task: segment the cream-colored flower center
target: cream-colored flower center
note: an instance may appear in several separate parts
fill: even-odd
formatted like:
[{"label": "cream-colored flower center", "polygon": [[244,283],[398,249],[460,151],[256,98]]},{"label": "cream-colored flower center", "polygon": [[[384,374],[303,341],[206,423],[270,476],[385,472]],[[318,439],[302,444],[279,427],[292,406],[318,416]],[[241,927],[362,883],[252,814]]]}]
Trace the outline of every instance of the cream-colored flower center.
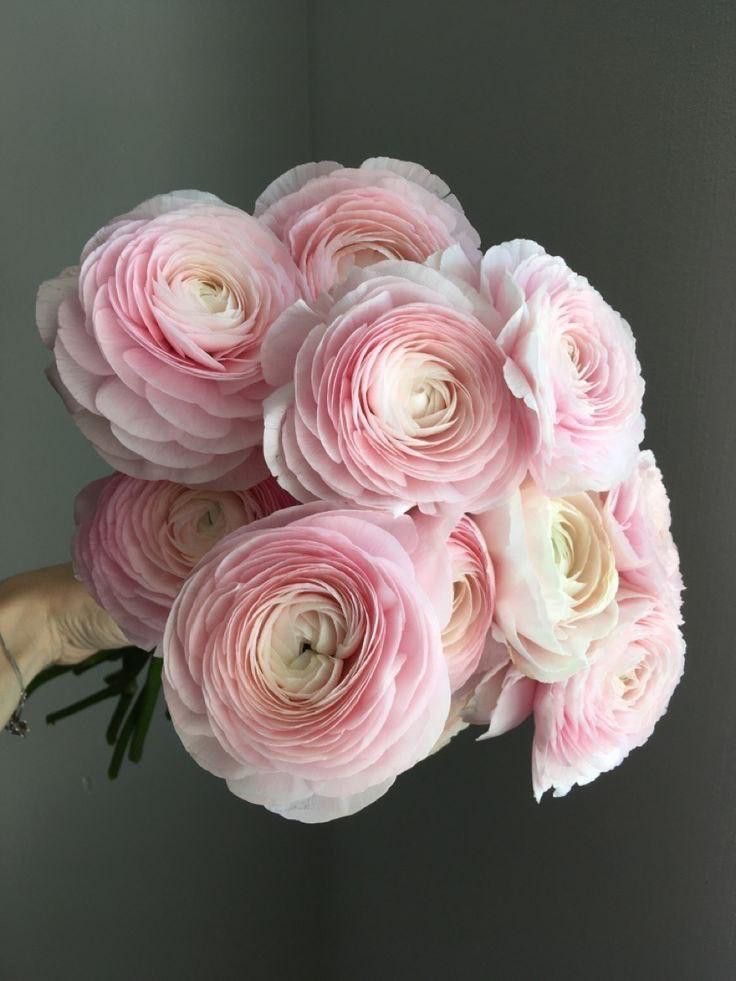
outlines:
[{"label": "cream-colored flower center", "polygon": [[574,336],[569,333],[566,333],[563,338],[563,342],[564,348],[571,362],[576,369],[580,370],[580,352]]},{"label": "cream-colored flower center", "polygon": [[157,311],[163,324],[174,323],[179,331],[196,338],[205,350],[210,347],[214,350],[231,336],[233,330],[242,330],[248,318],[248,308],[252,305],[253,297],[249,295],[247,284],[239,284],[233,276],[226,271],[214,268],[201,258],[189,257],[167,269],[155,286]]},{"label": "cream-colored flower center", "polygon": [[226,311],[231,300],[230,293],[223,283],[208,279],[201,280],[194,278],[188,284],[190,291],[208,313],[220,313]]},{"label": "cream-colored flower center", "polygon": [[225,522],[223,509],[220,503],[215,501],[204,502],[205,510],[196,523],[197,533],[213,538],[219,538],[224,533],[225,527]]},{"label": "cream-colored flower center", "polygon": [[343,663],[355,650],[355,642],[340,604],[334,597],[319,593],[302,593],[296,597],[290,597],[282,604],[275,607],[264,627],[258,643],[258,656],[261,669],[269,687],[291,696],[304,697],[333,688],[343,672]]},{"label": "cream-colored flower center", "polygon": [[551,538],[555,563],[563,578],[568,579],[573,561],[574,551],[571,529],[563,514],[562,508],[555,509],[551,530]]},{"label": "cream-colored flower center", "polygon": [[640,661],[634,664],[625,672],[611,679],[614,692],[622,701],[629,703],[637,702],[646,689],[651,675],[651,667],[646,658],[642,657]]},{"label": "cream-colored flower center", "polygon": [[581,397],[589,392],[593,384],[592,377],[597,369],[598,356],[597,352],[591,348],[588,340],[578,335],[575,329],[563,333],[562,342],[563,351],[569,363],[574,388]]},{"label": "cream-colored flower center", "polygon": [[454,378],[446,365],[420,352],[403,352],[402,355],[387,359],[387,363],[378,384],[378,397],[374,408],[388,427],[403,435],[412,437],[427,436],[444,430],[452,423],[457,407],[457,393]]},{"label": "cream-colored flower center", "polygon": [[172,494],[166,520],[166,529],[170,561],[174,567],[182,562],[184,569],[189,569],[218,541],[226,534],[247,522],[251,516],[240,497],[235,492],[199,492],[172,486]]},{"label": "cream-colored flower center", "polygon": [[453,581],[453,596],[451,616],[442,634],[443,647],[451,648],[460,643],[466,635],[473,616],[477,613],[475,591],[468,575],[463,573]]},{"label": "cream-colored flower center", "polygon": [[568,610],[562,619],[571,620],[594,615],[607,607],[616,595],[618,580],[612,547],[599,513],[588,495],[580,494],[565,498],[557,498],[549,500],[551,546],[554,564],[557,572],[559,593]]}]

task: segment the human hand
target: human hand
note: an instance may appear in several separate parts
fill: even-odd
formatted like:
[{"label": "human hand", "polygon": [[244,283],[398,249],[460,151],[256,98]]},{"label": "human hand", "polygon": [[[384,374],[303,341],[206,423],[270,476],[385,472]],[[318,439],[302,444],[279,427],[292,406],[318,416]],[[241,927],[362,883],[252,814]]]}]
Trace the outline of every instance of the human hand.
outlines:
[{"label": "human hand", "polygon": [[[19,666],[25,687],[41,671],[53,664],[73,665],[82,661],[99,650],[128,647],[128,641],[118,627],[74,577],[71,564],[67,563],[16,575],[0,583],[0,630],[6,646]],[[9,717],[18,701],[17,681],[9,664],[0,655],[0,727]]]}]

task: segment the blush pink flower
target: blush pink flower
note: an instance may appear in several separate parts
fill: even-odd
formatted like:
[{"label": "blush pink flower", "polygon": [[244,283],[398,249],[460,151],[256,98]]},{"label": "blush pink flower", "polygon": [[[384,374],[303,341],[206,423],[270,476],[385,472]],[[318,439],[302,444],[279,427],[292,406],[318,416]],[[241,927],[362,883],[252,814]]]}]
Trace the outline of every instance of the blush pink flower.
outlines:
[{"label": "blush pink flower", "polygon": [[495,583],[493,569],[486,545],[474,521],[469,516],[463,516],[452,531],[448,540],[448,549],[451,566],[453,597],[451,616],[443,631],[442,640],[449,671],[452,692],[458,691],[477,669],[484,650],[494,611]]},{"label": "blush pink flower", "polygon": [[189,488],[166,481],[143,481],[120,473],[90,483],[78,496],[75,511],[77,525],[73,546],[75,572],[91,594],[116,622],[132,642],[146,649],[151,649],[161,642],[165,624],[176,594],[197,563],[218,540],[231,531],[295,503],[270,477],[247,491],[220,491]]},{"label": "blush pink flower", "polygon": [[621,583],[634,591],[654,594],[680,611],[683,587],[678,551],[672,536],[669,500],[662,476],[651,451],[645,450],[640,453],[637,465],[629,477],[606,495],[604,513],[609,533],[616,555],[616,563]]},{"label": "blush pink flower", "polygon": [[163,645],[165,695],[174,725],[185,747],[202,767],[226,779],[233,794],[290,818],[306,822],[320,822],[353,813],[383,795],[396,777],[429,753],[440,734],[448,712],[450,689],[440,630],[450,611],[451,591],[444,537],[419,535],[410,516],[391,517],[377,512],[332,510],[319,503],[286,510],[228,535],[209,553],[178,594],[167,624]]},{"label": "blush pink flower", "polygon": [[55,355],[49,375],[78,426],[108,463],[131,476],[193,484],[216,482],[231,488],[247,487],[265,476],[258,447],[262,434],[262,401],[268,390],[263,380],[259,350],[266,330],[277,316],[300,295],[300,277],[285,247],[257,220],[206,193],[182,191],[155,197],[102,228],[85,246],[80,264],[39,287],[36,318],[43,340]]},{"label": "blush pink flower", "polygon": [[357,169],[345,168],[332,161],[304,164],[289,171],[272,183],[256,202],[255,213],[287,246],[303,276],[309,300],[343,281],[353,267],[362,267],[383,259],[404,259],[419,262],[455,243],[472,253],[479,246],[479,237],[466,218],[458,201],[444,182],[419,164],[381,157],[368,159]]},{"label": "blush pink flower", "polygon": [[312,308],[301,302],[291,307],[269,331],[262,350],[265,379],[278,389],[265,403],[264,453],[270,469],[284,488],[302,501],[318,499],[402,512],[416,505],[430,514],[440,505],[451,505],[459,512],[486,508],[510,496],[523,478],[528,466],[529,438],[524,407],[511,393],[502,375],[505,358],[483,320],[485,307],[477,293],[461,280],[415,263],[386,261],[354,274],[335,295]]},{"label": "blush pink flower", "polygon": [[477,673],[466,684],[463,717],[468,724],[487,726],[486,731],[479,740],[501,735],[524,722],[532,712],[535,693],[539,683],[520,672],[511,658],[508,646],[489,638]]},{"label": "blush pink flower", "polygon": [[507,357],[506,378],[512,389],[530,410],[537,426],[537,447],[531,462],[532,475],[548,493],[569,493],[587,490],[607,490],[626,478],[634,466],[645,426],[641,410],[644,385],[636,355],[633,335],[626,321],[608,305],[586,279],[572,272],[561,258],[550,256],[537,243],[520,240],[489,248],[481,265],[481,291],[493,306],[494,330]]},{"label": "blush pink flower", "polygon": [[656,723],[665,712],[684,668],[684,642],[678,626],[678,612],[668,603],[650,595],[625,594],[620,600],[621,620],[611,637],[597,644],[590,666],[562,683],[537,686],[534,708],[535,728],[532,765],[533,785],[537,801],[549,789],[554,789],[554,796],[565,796],[574,785],[584,785],[621,763],[631,750],[642,745],[651,735]]},{"label": "blush pink flower", "polygon": [[435,752],[448,744],[454,736],[471,725],[485,726],[487,731],[478,737],[478,741],[503,734],[524,722],[532,712],[535,694],[538,683],[520,672],[511,659],[507,645],[498,642],[488,633],[477,669],[462,686],[453,692],[450,709],[443,733],[435,748]]},{"label": "blush pink flower", "polygon": [[598,494],[577,494],[556,498],[547,498],[531,480],[505,504],[474,517],[488,547],[496,577],[496,600],[493,632],[498,641],[507,645],[517,670],[531,678],[546,683],[561,681],[588,665],[592,643],[607,636],[616,625],[618,614],[616,598],[618,582],[614,551],[603,519],[601,502]]}]

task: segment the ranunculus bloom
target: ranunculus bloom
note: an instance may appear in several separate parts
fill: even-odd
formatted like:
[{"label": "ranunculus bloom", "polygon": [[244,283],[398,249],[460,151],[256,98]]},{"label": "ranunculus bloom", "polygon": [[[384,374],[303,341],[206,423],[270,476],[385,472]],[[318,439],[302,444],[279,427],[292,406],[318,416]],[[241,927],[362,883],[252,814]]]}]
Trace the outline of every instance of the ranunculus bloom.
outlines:
[{"label": "ranunculus bloom", "polygon": [[532,712],[535,693],[538,683],[520,672],[511,661],[507,645],[498,642],[488,634],[477,669],[452,696],[450,709],[442,736],[435,747],[435,752],[448,744],[453,737],[470,725],[481,725],[486,727],[486,732],[479,736],[480,740],[500,735],[523,723]]},{"label": "ranunculus bloom", "polygon": [[262,438],[262,400],[268,390],[263,381],[259,349],[269,324],[300,294],[298,273],[285,247],[256,219],[208,194],[185,190],[153,198],[104,227],[86,245],[79,265],[40,286],[36,316],[43,341],[55,352],[50,377],[78,426],[106,461],[123,473],[147,479],[167,479],[186,484],[220,483],[230,488],[246,487],[265,477],[261,455],[253,451]]},{"label": "ranunculus bloom", "polygon": [[73,543],[75,572],[96,600],[115,620],[131,641],[146,649],[152,649],[161,641],[165,624],[175,596],[195,565],[218,540],[231,531],[293,504],[293,499],[270,477],[247,491],[220,491],[186,487],[166,481],[145,481],[119,473],[90,483],[77,497],[75,512],[77,527]]},{"label": "ranunculus bloom", "polygon": [[511,393],[503,377],[504,356],[482,319],[486,308],[478,294],[463,281],[414,263],[386,261],[354,274],[334,298],[312,308],[301,302],[291,307],[270,330],[262,348],[265,379],[279,388],[265,403],[264,453],[272,473],[299,500],[320,499],[400,512],[417,505],[429,514],[444,503],[471,512],[506,499],[524,478],[528,462],[529,438],[523,406]]},{"label": "ranunculus bloom", "polygon": [[288,247],[304,278],[309,298],[313,299],[341,282],[354,266],[362,267],[383,259],[405,259],[419,262],[457,242],[469,252],[477,250],[479,237],[466,218],[460,205],[445,182],[418,164],[381,157],[367,160],[357,169],[344,168],[332,161],[300,165],[274,181],[256,202],[255,213]]},{"label": "ranunculus bloom", "polygon": [[477,669],[482,655],[493,617],[495,586],[493,569],[486,545],[474,521],[467,516],[463,516],[451,533],[448,541],[453,591],[453,599],[451,616],[443,631],[442,640],[448,666],[452,692],[458,690]]},{"label": "ranunculus bloom", "polygon": [[202,767],[226,779],[233,794],[305,823],[323,821],[353,813],[382,795],[398,775],[428,754],[439,737],[448,713],[450,690],[440,631],[450,612],[451,592],[445,536],[418,535],[411,516],[392,517],[378,512],[333,510],[319,504],[287,509],[230,535],[213,548],[179,593],[167,624],[163,645],[165,697],[175,726],[187,750]]},{"label": "ranunculus bloom", "polygon": [[616,555],[616,563],[621,583],[636,591],[653,594],[670,603],[679,611],[683,586],[680,570],[678,552],[670,530],[671,523],[669,501],[660,471],[650,450],[640,452],[638,464],[630,476],[606,495],[604,515]]},{"label": "ranunculus bloom", "polygon": [[483,739],[500,735],[521,724],[532,712],[535,692],[539,683],[519,671],[511,658],[508,645],[490,641],[487,645],[477,673],[471,678],[465,688],[466,697],[462,716],[467,723],[487,726],[487,731],[478,738]]},{"label": "ranunculus bloom", "polygon": [[565,679],[588,664],[591,644],[609,634],[617,622],[616,596],[618,580],[613,549],[601,513],[601,503],[597,494],[578,494],[549,499],[530,480],[504,505],[474,517],[491,554],[496,580],[495,637],[509,646],[511,656],[518,670],[536,680],[548,683]]},{"label": "ranunculus bloom", "polygon": [[506,379],[516,395],[525,402],[537,423],[538,444],[530,466],[535,479],[549,493],[568,493],[585,490],[607,490],[627,477],[635,463],[645,424],[641,410],[644,385],[635,351],[634,337],[628,325],[584,278],[572,272],[561,258],[549,256],[537,243],[519,240],[490,248],[481,265],[481,290],[493,306],[497,340],[510,360],[506,367]]},{"label": "ranunculus bloom", "polygon": [[537,688],[534,707],[535,727],[532,767],[534,793],[538,801],[548,789],[554,789],[554,796],[564,796],[575,784],[584,785],[622,762],[631,750],[643,744],[652,733],[656,722],[666,711],[670,698],[682,674],[684,663],[684,642],[678,626],[678,613],[670,604],[652,596],[624,594],[620,600],[621,618],[618,626],[610,637],[596,645],[591,666],[564,682]]}]

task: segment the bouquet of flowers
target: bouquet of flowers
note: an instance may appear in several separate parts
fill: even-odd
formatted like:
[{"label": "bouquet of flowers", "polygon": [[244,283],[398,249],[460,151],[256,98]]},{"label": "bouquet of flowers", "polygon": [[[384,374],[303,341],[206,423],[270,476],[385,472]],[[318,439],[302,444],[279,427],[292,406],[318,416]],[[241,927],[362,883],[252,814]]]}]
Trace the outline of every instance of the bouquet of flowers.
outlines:
[{"label": "bouquet of flowers", "polygon": [[482,726],[481,739],[502,734],[533,715],[532,784],[537,800],[549,789],[559,796],[611,769],[649,738],[684,670],[680,574],[664,483],[651,451],[641,450],[643,381],[630,327],[583,277],[532,241],[515,240],[481,251],[479,236],[446,183],[418,164],[380,157],[352,169],[333,162],[301,164],[264,190],[251,216],[207,193],[181,190],[152,198],[101,228],[84,247],[79,263],[39,287],[36,322],[53,359],[48,375],[76,425],[115,471],[78,494],[73,555],[76,574],[137,648],[96,656],[121,662],[94,699],[118,699],[108,732],[115,775],[126,752],[138,760],[161,684],[168,713],[186,751],[239,797],[301,822],[320,822],[351,814],[383,796],[401,773],[443,747],[466,725]]}]

